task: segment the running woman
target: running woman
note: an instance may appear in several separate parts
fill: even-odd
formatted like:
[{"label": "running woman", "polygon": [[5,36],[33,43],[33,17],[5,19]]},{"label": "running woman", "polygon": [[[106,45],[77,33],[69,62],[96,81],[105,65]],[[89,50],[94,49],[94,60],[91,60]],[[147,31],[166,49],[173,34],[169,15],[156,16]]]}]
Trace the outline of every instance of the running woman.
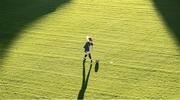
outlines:
[{"label": "running woman", "polygon": [[92,64],[92,59],[90,51],[90,47],[93,46],[93,41],[91,37],[87,37],[87,41],[84,46],[84,50],[85,54],[84,57],[84,61],[83,61],[85,64],[86,58],[88,55]]}]

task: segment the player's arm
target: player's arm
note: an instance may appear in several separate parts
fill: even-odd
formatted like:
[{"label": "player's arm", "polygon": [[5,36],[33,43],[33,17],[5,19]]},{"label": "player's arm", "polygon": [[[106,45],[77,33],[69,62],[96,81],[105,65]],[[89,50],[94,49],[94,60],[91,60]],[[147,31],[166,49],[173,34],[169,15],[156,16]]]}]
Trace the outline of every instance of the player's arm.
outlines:
[{"label": "player's arm", "polygon": [[92,49],[93,49],[93,45],[95,44],[91,43],[90,42],[91,48]]},{"label": "player's arm", "polygon": [[83,47],[84,48],[86,48],[87,44],[87,42],[86,42]]},{"label": "player's arm", "polygon": [[89,44],[92,46],[93,46],[93,43]]}]

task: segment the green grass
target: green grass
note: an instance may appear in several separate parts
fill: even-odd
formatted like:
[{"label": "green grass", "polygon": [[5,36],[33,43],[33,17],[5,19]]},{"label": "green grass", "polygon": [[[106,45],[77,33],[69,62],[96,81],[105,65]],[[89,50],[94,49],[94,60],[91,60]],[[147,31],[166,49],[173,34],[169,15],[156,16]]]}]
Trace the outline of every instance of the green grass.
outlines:
[{"label": "green grass", "polygon": [[[50,2],[52,0],[35,0],[32,2],[27,2],[22,14],[27,16],[19,20],[21,10],[9,9],[17,6],[12,3],[9,7],[4,5],[0,4],[1,11],[0,24],[0,40],[0,54],[1,58],[0,69],[0,99],[10,99],[14,98],[18,99],[39,98],[58,98],[77,99],[82,85],[82,73],[83,69],[82,62],[84,54],[83,51],[83,46],[87,35],[94,37],[94,47],[92,51],[92,55],[94,60],[84,97],[86,99],[112,99],[141,99],[180,99],[180,55],[179,46],[173,34],[178,34],[179,31],[175,33],[171,29],[166,23],[163,15],[156,5],[152,0],[72,0],[66,3],[60,1],[58,5],[56,0],[55,4]],[[100,59],[99,71],[95,73],[95,60]],[[87,76],[89,68],[89,61],[85,65],[86,75]],[[18,1],[15,2],[20,5],[16,9],[25,3]],[[27,9],[31,13],[25,13]],[[6,37],[6,33],[9,34],[10,37]],[[49,9],[45,7],[51,5]],[[38,5],[42,5],[41,10]],[[6,20],[7,16],[10,20]],[[17,22],[13,21],[17,19]],[[36,11],[40,13],[35,13]]]}]

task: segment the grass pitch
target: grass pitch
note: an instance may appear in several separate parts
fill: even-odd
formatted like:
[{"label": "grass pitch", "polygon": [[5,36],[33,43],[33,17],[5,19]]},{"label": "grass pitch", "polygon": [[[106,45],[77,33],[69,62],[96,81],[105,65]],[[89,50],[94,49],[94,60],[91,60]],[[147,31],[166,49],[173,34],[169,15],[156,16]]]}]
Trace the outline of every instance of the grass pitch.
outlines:
[{"label": "grass pitch", "polygon": [[[155,2],[155,0],[20,0],[16,1],[6,0],[2,0],[0,4],[0,90],[0,99],[54,98],[77,99],[82,88],[83,75],[88,76],[89,67],[89,60],[85,65],[85,70],[82,64],[84,54],[83,51],[83,46],[86,40],[86,36],[89,35],[93,37],[94,41],[94,47],[92,51],[92,56],[94,60],[92,68],[90,72],[86,88],[83,87],[84,92],[83,94],[85,99],[143,99],[180,99],[180,63],[179,36],[179,10],[177,6],[180,3],[176,0],[172,0],[176,3],[168,3],[172,1]],[[99,68],[98,72],[95,72],[95,60],[99,59]],[[178,16],[176,17],[171,17],[171,13],[168,12],[172,12],[172,16]]]}]

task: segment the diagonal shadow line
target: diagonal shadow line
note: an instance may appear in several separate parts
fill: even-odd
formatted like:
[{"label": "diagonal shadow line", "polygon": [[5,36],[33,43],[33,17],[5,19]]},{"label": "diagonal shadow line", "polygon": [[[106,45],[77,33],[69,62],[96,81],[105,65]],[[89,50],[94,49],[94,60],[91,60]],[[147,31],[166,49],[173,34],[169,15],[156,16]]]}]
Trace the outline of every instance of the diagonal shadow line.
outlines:
[{"label": "diagonal shadow line", "polygon": [[85,78],[85,62],[83,62],[83,68],[82,75],[83,75],[82,79],[82,83],[81,88],[79,92],[78,97],[77,99],[80,100],[84,99],[84,96],[88,85],[88,81],[90,76],[90,73],[92,68],[92,64],[90,64],[90,66],[86,79]]},{"label": "diagonal shadow line", "polygon": [[55,11],[57,8],[62,7],[66,4],[69,3],[70,3],[71,0],[0,0],[0,66],[1,66],[5,57],[6,57],[9,50],[17,39],[21,36],[21,31],[27,26],[31,23],[39,19],[43,16]]},{"label": "diagonal shadow line", "polygon": [[167,25],[170,31],[171,31],[172,35],[176,41],[177,45],[180,46],[180,0],[152,0],[152,1],[154,5],[157,9],[157,11],[161,14],[164,21],[166,25],[166,27]]}]

